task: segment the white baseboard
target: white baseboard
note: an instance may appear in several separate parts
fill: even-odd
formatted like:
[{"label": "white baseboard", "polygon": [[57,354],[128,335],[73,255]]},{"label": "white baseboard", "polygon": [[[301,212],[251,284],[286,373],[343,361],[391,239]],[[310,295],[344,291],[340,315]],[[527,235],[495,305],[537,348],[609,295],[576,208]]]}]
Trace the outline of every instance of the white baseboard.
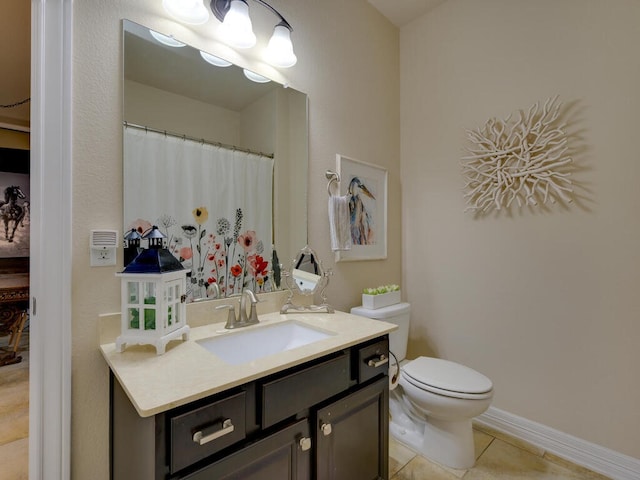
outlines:
[{"label": "white baseboard", "polygon": [[489,410],[474,420],[481,424],[541,448],[550,453],[576,464],[609,477],[614,480],[640,480],[640,460],[580,439],[546,426],[495,408],[490,406]]}]

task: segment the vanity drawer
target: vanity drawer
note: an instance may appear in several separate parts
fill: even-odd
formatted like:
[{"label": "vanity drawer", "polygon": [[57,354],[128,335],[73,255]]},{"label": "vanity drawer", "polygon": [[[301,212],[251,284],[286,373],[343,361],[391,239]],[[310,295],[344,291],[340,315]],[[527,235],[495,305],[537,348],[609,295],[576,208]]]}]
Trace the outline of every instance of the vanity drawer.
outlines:
[{"label": "vanity drawer", "polygon": [[367,346],[363,347],[358,350],[358,383],[362,383],[381,374],[388,374],[389,358],[389,343],[387,337]]},{"label": "vanity drawer", "polygon": [[263,428],[268,427],[327,399],[349,388],[349,381],[350,377],[349,368],[350,357],[348,352],[341,352],[338,356],[318,364],[262,384],[261,389],[261,423]]},{"label": "vanity drawer", "polygon": [[242,391],[236,394],[213,402],[209,404],[170,419],[170,471],[174,473],[236,442],[245,438],[245,414],[246,392]]}]

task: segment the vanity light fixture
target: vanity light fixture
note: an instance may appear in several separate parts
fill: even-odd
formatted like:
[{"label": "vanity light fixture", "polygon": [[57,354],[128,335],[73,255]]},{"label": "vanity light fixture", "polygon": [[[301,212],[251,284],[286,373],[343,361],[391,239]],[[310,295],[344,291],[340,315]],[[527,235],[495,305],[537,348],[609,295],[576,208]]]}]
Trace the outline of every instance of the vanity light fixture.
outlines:
[{"label": "vanity light fixture", "polygon": [[[224,42],[236,48],[244,49],[253,47],[256,43],[256,36],[253,31],[252,21],[249,15],[249,7],[248,0],[210,0],[210,7],[213,14],[221,23],[219,29]],[[278,20],[265,52],[265,60],[270,64],[276,67],[285,68],[291,67],[297,63],[297,58],[294,52],[291,37],[292,27],[276,9],[263,0],[253,0],[274,14]],[[208,19],[209,14],[203,4],[203,0],[163,0],[164,9],[172,16],[182,22],[189,24],[204,24]]]},{"label": "vanity light fixture", "polygon": [[207,62],[215,66],[220,67],[227,67],[232,65],[232,63],[221,58],[203,51],[200,51],[200,54],[203,59]]},{"label": "vanity light fixture", "polygon": [[186,44],[174,39],[173,36],[170,36],[162,34],[150,29],[149,31],[153,38],[159,42],[167,46],[177,48],[186,46]]},{"label": "vanity light fixture", "polygon": [[[222,20],[222,23],[219,27],[220,34],[225,42],[234,47],[243,49],[253,47],[256,42],[256,37],[253,31],[251,19],[250,20],[248,5],[245,0],[231,0],[228,4],[227,12]],[[219,3],[214,1],[212,5]]]},{"label": "vanity light fixture", "polygon": [[182,22],[189,24],[196,25],[204,24],[209,18],[209,13],[202,0],[163,0],[162,4],[165,10],[171,15]]},{"label": "vanity light fixture", "polygon": [[[221,27],[223,36],[229,44],[238,48],[248,48],[255,45],[255,34],[253,33],[251,20],[249,14],[248,0],[211,0],[211,9],[215,17],[222,22]],[[262,0],[253,0],[273,13],[279,20],[274,29],[273,34],[268,44],[265,55],[265,60],[272,65],[277,67],[286,68],[293,66],[298,60],[294,53],[291,38],[292,27],[276,9]]]},{"label": "vanity light fixture", "polygon": [[285,68],[291,67],[297,63],[297,58],[293,50],[293,46],[291,40],[291,28],[282,22],[275,26],[273,34],[269,41],[265,55],[268,63],[275,66]]}]

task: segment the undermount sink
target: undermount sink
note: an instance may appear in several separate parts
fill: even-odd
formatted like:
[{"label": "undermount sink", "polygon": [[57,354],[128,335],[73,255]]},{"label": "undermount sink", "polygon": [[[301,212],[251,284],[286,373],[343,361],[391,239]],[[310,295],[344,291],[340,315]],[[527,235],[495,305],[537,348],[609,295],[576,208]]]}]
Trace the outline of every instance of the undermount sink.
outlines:
[{"label": "undermount sink", "polygon": [[274,354],[290,350],[331,337],[334,333],[314,328],[308,325],[294,321],[290,320],[276,324],[251,327],[200,340],[196,342],[228,364],[237,365],[245,363]]}]

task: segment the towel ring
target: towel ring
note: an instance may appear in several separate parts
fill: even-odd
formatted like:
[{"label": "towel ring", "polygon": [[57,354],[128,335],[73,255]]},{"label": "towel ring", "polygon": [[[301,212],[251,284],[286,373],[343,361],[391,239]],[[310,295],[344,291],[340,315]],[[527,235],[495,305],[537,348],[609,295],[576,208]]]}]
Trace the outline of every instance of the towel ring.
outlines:
[{"label": "towel ring", "polygon": [[340,177],[338,173],[330,170],[325,171],[325,176],[329,181],[327,185],[327,191],[329,196],[332,196],[333,194],[331,190],[332,185],[335,184],[337,189],[340,181]]}]

